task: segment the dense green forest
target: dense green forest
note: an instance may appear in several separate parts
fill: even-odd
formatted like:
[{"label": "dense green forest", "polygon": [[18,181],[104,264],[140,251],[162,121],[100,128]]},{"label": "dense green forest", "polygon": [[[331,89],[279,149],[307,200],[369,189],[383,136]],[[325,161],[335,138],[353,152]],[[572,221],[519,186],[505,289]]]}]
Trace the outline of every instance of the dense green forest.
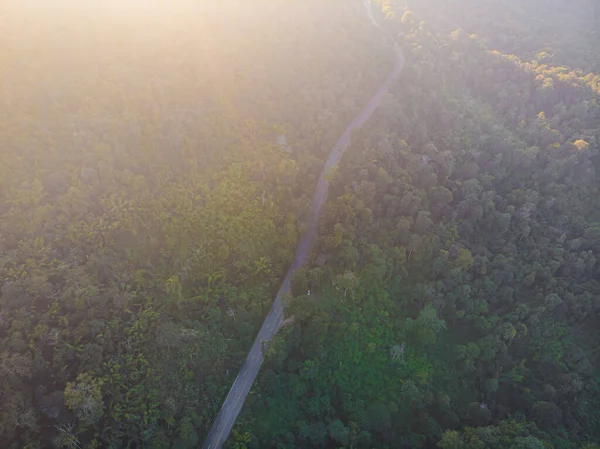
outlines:
[{"label": "dense green forest", "polygon": [[8,2],[0,7],[0,341],[0,447],[5,448],[195,448],[202,444],[271,304],[302,235],[320,172],[335,141],[382,83],[394,64],[393,40],[405,50],[406,66],[371,119],[355,135],[338,169],[329,174],[331,188],[310,263],[296,274],[283,327],[265,350],[266,359],[226,448],[599,448],[600,433],[600,213],[598,182],[600,115],[599,17],[592,1],[524,0],[374,0],[371,7],[384,32],[371,25],[359,0],[171,2],[62,2]]}]

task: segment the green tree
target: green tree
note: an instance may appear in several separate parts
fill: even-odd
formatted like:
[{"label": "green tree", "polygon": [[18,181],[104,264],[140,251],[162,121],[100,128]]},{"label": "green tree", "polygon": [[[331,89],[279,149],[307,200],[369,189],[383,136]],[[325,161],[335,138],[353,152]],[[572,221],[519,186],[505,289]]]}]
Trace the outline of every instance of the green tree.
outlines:
[{"label": "green tree", "polygon": [[97,423],[104,414],[104,404],[102,396],[102,389],[104,381],[95,377],[90,373],[82,373],[77,376],[76,382],[68,382],[65,391],[65,403],[67,407],[76,412],[78,417],[86,423],[90,425]]}]

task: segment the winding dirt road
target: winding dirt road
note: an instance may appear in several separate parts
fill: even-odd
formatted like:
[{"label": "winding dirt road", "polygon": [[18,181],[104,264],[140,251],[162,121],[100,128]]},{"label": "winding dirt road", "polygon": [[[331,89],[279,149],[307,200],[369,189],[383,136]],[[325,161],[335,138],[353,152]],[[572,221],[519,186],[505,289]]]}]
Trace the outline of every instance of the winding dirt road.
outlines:
[{"label": "winding dirt road", "polygon": [[[335,144],[321,174],[313,200],[309,220],[308,228],[300,242],[293,262],[278,293],[270,311],[265,319],[261,328],[237,377],[234,382],[212,427],[203,445],[203,449],[214,449],[221,448],[228,436],[234,424],[263,361],[262,344],[271,340],[278,330],[283,320],[283,309],[282,299],[290,290],[290,281],[293,277],[295,270],[306,263],[310,254],[317,231],[320,213],[327,198],[329,184],[325,177],[329,168],[337,166],[343,154],[350,142],[350,137],[353,130],[361,127],[370,117],[376,109],[390,85],[399,75],[404,65],[404,58],[402,50],[399,46],[395,45],[395,51],[397,59],[394,67],[378,90],[368,103],[352,121]],[[362,0],[368,16],[375,26],[379,27],[372,14],[369,0]]]}]

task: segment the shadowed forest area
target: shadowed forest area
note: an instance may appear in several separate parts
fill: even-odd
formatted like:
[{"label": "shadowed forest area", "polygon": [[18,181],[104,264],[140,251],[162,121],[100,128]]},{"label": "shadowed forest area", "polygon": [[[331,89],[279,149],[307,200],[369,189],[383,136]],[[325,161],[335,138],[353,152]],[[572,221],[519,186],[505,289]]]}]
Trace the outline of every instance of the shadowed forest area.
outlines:
[{"label": "shadowed forest area", "polygon": [[0,100],[0,440],[2,448],[195,448],[202,444],[274,298],[304,229],[320,172],[335,141],[385,79],[394,64],[393,41],[403,47],[405,68],[369,121],[356,133],[338,168],[327,173],[332,185],[311,259],[295,276],[283,327],[265,350],[265,362],[225,448],[482,448],[533,449],[600,448],[600,210],[598,179],[600,124],[600,15],[595,3],[585,0],[373,0],[371,8],[384,33],[370,24],[360,1],[330,0],[175,2],[80,2],[61,0],[51,4],[8,2],[0,7]]}]

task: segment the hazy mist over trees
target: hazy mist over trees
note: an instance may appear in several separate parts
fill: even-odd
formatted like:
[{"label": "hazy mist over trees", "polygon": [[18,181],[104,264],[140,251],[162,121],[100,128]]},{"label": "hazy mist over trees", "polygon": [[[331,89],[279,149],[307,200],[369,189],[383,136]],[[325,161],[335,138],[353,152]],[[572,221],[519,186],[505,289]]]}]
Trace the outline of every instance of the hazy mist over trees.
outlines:
[{"label": "hazy mist over trees", "polygon": [[266,349],[264,363],[225,448],[416,448],[599,449],[600,433],[600,198],[598,179],[600,128],[600,8],[589,0],[373,0],[370,6],[384,33],[375,30],[359,0],[288,0],[19,2],[11,0],[0,6],[0,343],[0,447],[5,448],[197,448],[203,442],[273,300],[304,230],[318,178],[335,141],[385,80],[395,63],[394,41],[404,49],[406,65],[369,121],[355,133],[339,167],[327,174],[331,186],[311,259],[294,277],[284,325]]}]

